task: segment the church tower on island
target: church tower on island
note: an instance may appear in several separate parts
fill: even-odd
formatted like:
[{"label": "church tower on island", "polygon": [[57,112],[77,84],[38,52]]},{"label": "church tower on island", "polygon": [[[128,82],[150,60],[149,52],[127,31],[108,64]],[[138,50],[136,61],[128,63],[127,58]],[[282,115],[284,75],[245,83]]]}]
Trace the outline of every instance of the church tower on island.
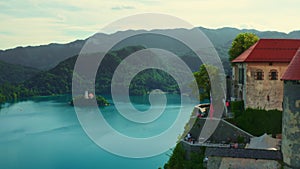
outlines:
[{"label": "church tower on island", "polygon": [[289,65],[286,71],[282,77],[282,80],[284,80],[284,86],[283,107],[282,130],[282,148],[283,160],[285,164],[289,167],[294,168],[300,168],[300,48]]}]

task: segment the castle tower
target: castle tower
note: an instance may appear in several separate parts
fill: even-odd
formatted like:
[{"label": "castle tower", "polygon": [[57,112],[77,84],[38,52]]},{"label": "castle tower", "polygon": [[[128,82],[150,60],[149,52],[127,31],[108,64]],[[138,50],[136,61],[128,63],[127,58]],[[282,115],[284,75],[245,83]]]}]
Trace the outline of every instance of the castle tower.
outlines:
[{"label": "castle tower", "polygon": [[297,54],[296,54],[282,78],[284,81],[284,88],[283,107],[282,130],[282,148],[283,160],[286,165],[292,168],[300,168],[300,50],[298,50]]},{"label": "castle tower", "polygon": [[85,91],[84,97],[85,99],[89,99],[89,95],[88,91]]}]

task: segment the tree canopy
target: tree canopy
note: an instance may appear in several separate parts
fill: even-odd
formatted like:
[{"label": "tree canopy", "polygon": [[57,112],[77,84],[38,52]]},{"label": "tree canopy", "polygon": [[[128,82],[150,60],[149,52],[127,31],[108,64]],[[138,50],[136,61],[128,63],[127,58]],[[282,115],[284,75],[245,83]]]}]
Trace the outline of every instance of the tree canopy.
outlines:
[{"label": "tree canopy", "polygon": [[[38,73],[36,76],[30,78],[30,79],[18,84],[7,83],[1,84],[1,75],[0,78],[0,104],[9,101],[32,96],[41,96],[65,94],[71,94],[72,88],[73,69],[77,59],[77,55],[62,62],[52,69],[48,71]],[[179,87],[173,77],[166,72],[158,69],[145,69],[137,74],[132,80],[129,87],[129,91],[130,95],[144,95],[155,89],[160,89],[166,92],[173,93],[179,93]],[[146,48],[140,46],[129,46],[121,49],[108,52],[102,61],[96,76],[95,83],[95,93],[100,94],[111,94],[111,83],[114,72],[119,65],[126,57],[135,52]],[[79,74],[75,72],[76,78],[83,79]],[[175,70],[178,68],[173,65],[168,65]],[[144,61],[140,58],[140,64]],[[117,83],[121,84],[124,82],[120,81]],[[135,65],[127,65],[131,67]]]},{"label": "tree canopy", "polygon": [[229,60],[231,61],[235,59],[237,57],[254,44],[259,40],[259,37],[253,33],[247,32],[246,33],[242,33],[238,34],[234,40],[233,40],[231,48],[230,47],[228,54],[229,52]]}]

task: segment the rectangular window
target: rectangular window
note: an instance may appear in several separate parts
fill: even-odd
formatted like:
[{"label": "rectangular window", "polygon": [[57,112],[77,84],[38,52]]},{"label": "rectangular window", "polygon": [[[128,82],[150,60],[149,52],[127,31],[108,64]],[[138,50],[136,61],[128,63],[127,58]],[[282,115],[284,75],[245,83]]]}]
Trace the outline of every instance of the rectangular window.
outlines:
[{"label": "rectangular window", "polygon": [[271,72],[271,80],[277,80],[277,72]]},{"label": "rectangular window", "polygon": [[244,69],[243,68],[239,68],[239,75],[238,73],[239,77],[239,84],[244,84]]},{"label": "rectangular window", "polygon": [[264,78],[264,74],[262,70],[258,70],[257,72],[256,70],[255,76],[255,80],[263,80]]},{"label": "rectangular window", "polygon": [[263,80],[263,76],[262,72],[257,72],[257,80]]},{"label": "rectangular window", "polygon": [[271,70],[269,75],[269,79],[272,80],[278,80],[278,74],[277,70]]}]

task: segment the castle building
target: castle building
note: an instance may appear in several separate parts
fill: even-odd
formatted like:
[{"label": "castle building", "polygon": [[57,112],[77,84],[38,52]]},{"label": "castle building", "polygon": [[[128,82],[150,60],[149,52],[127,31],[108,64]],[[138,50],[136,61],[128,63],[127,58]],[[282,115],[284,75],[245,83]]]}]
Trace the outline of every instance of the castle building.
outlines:
[{"label": "castle building", "polygon": [[282,130],[282,148],[283,160],[286,165],[292,168],[300,168],[300,48],[289,65],[286,71],[282,77],[282,79],[284,82],[284,88],[283,107]]},{"label": "castle building", "polygon": [[[274,109],[283,110],[282,121],[282,137],[281,144],[277,139],[271,147],[270,140],[276,140],[267,137],[267,135],[251,139],[250,143],[246,148],[218,147],[207,147],[205,152],[206,158],[206,164],[207,168],[217,169],[222,168],[270,168],[279,169],[281,168],[300,169],[300,40],[282,39],[261,39],[233,61],[233,74],[234,86],[233,91],[236,99],[244,101],[246,108],[251,108]],[[196,145],[191,143],[189,151],[195,150]],[[284,164],[281,163],[283,160]]]},{"label": "castle building", "polygon": [[232,95],[234,100],[243,100],[246,108],[257,108],[269,110],[274,109],[282,110],[283,92],[283,81],[280,80],[297,51],[300,46],[300,39],[260,39],[260,40],[239,56],[232,61],[233,65],[232,85],[233,85]]}]

